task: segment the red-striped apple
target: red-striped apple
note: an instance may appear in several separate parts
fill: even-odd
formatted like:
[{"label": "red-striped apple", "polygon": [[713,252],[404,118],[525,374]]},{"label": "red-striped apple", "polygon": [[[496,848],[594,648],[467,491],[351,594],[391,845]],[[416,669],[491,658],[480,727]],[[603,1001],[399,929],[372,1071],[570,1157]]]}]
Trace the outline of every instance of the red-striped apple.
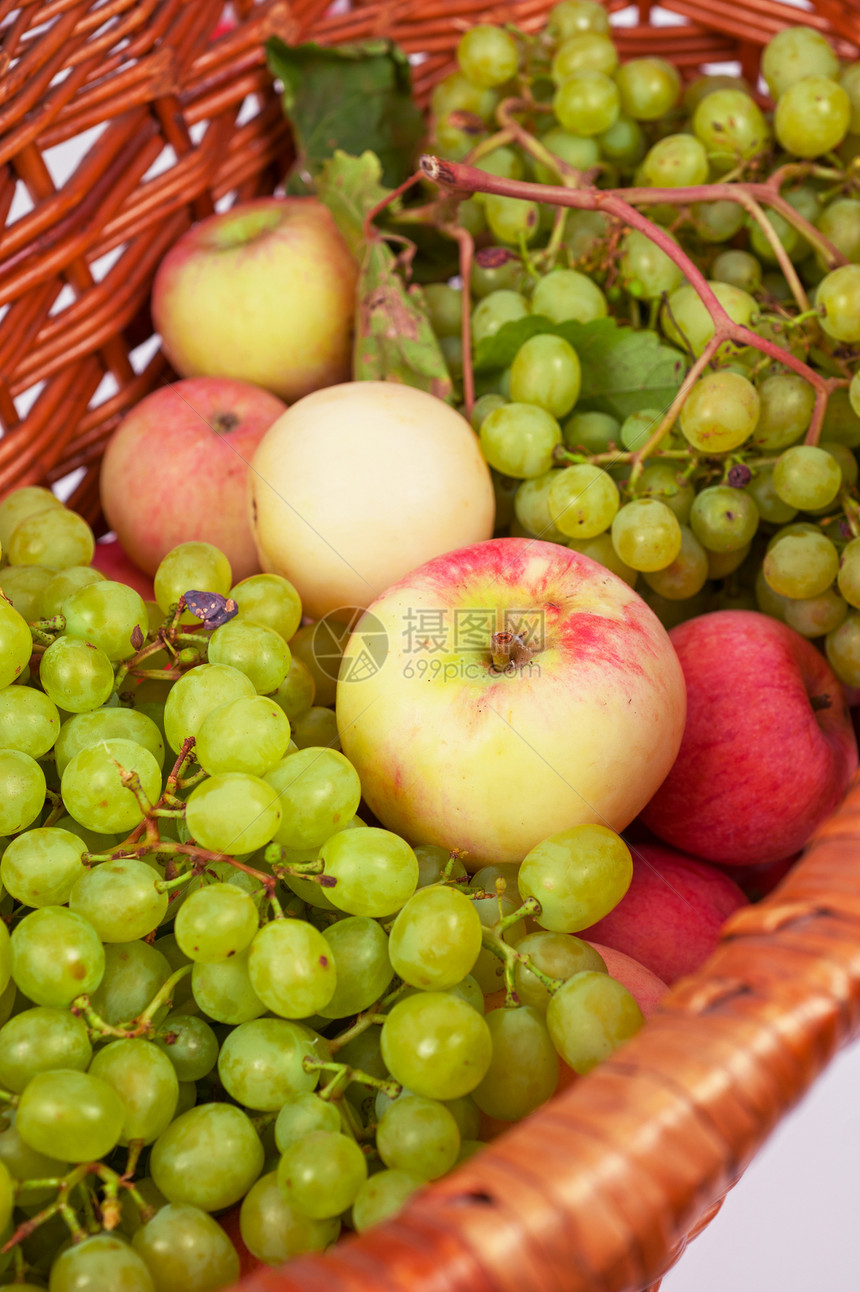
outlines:
[{"label": "red-striped apple", "polygon": [[[668,637],[656,617],[630,587],[604,567],[562,545],[508,537],[484,542],[437,557],[404,577],[370,606],[347,644],[337,690],[337,718],[343,750],[359,771],[368,805],[384,825],[411,840],[465,849],[470,869],[483,861],[517,861],[546,836],[587,821],[623,830],[652,795],[676,758],[686,717],[683,675]],[[387,655],[379,651],[379,639],[387,637]]]}]

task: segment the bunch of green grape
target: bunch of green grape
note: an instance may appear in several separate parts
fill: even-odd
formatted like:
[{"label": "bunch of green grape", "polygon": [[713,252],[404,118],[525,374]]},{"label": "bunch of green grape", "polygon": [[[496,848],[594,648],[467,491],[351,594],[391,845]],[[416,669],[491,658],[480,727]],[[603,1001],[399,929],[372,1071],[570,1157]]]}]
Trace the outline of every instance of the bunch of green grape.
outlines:
[{"label": "bunch of green grape", "polygon": [[[600,188],[660,189],[667,198],[641,208],[700,269],[730,319],[788,351],[832,383],[822,425],[812,382],[754,346],[722,345],[642,461],[637,461],[668,411],[647,392],[625,391],[623,415],[611,391],[591,398],[581,356],[559,330],[610,319],[676,347],[688,368],[715,335],[711,314],[670,255],[643,232],[592,210],[565,210],[518,196],[479,193],[459,203],[459,221],[474,236],[477,253],[469,282],[431,283],[424,288],[427,310],[454,379],[462,378],[461,294],[468,289],[472,356],[522,320],[539,317],[550,330],[524,338],[507,368],[476,371],[477,399],[469,413],[497,485],[497,532],[563,543],[603,564],[636,588],[668,627],[710,609],[749,607],[777,617],[820,645],[843,683],[860,687],[860,503],[857,492],[860,402],[860,62],[843,65],[823,34],[805,26],[781,30],[763,51],[762,70],[774,107],[768,110],[739,76],[702,76],[684,85],[674,66],[655,56],[620,62],[604,8],[591,0],[561,0],[537,36],[481,23],[459,41],[457,67],[433,91],[429,151],[506,180],[560,184],[573,175]],[[729,200],[669,201],[673,189],[765,179],[778,170],[781,197],[808,222],[812,243],[777,210],[767,211],[774,242],[741,204]],[[821,235],[844,262],[832,268]],[[497,137],[513,119],[521,133]]]},{"label": "bunch of green grape", "polygon": [[[92,568],[93,531],[45,489],[24,488],[0,501],[0,541],[10,563],[0,568],[0,1090],[0,1276],[54,1291],[210,1292],[239,1278],[237,1247],[214,1217],[237,1206],[242,1241],[258,1260],[274,1265],[332,1244],[343,1228],[360,1231],[395,1213],[412,1193],[477,1151],[495,1123],[521,1120],[555,1093],[562,1067],[584,1074],[636,1032],[644,1019],[635,1000],[589,944],[576,936],[621,901],[632,877],[631,853],[612,830],[587,824],[546,839],[518,865],[487,866],[470,876],[458,855],[435,845],[417,846],[360,818],[360,777],[337,745],[330,660],[324,670],[294,587],[279,575],[256,574],[233,586],[228,559],[209,543],[187,542],[169,552],[155,573],[153,602]],[[195,590],[227,613],[214,629],[189,612]]]}]

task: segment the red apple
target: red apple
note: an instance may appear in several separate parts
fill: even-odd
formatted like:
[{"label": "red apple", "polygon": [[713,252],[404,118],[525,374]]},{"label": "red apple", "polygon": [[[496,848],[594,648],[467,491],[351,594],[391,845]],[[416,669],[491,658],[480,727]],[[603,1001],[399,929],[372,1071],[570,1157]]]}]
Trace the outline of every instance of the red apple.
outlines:
[{"label": "red apple", "polygon": [[779,621],[754,611],[726,610],[691,619],[673,629],[670,635],[683,669],[688,691],[688,721],[676,763],[642,814],[644,823],[660,838],[683,851],[727,865],[761,865],[790,855],[802,848],[816,827],[839,805],[858,766],[857,743],[839,683],[822,654],[810,642]]},{"label": "red apple", "polygon": [[[359,772],[367,804],[384,825],[412,841],[460,848],[468,854],[470,868],[482,861],[518,861],[545,837],[583,822],[598,822],[620,831],[629,823],[666,776],[680,744],[685,710],[683,678],[668,636],[653,613],[623,580],[592,560],[558,544],[507,537],[476,544],[433,559],[400,580],[370,606],[347,644],[337,690],[337,718],[343,749]],[[519,660],[508,664],[492,649],[515,648],[520,637]]]},{"label": "red apple", "polygon": [[621,983],[633,996],[642,1012],[647,1017],[653,1013],[668,990],[667,984],[650,969],[632,957],[612,947],[588,938],[590,944],[604,960],[609,975]]},{"label": "red apple", "polygon": [[349,377],[357,266],[328,209],[314,197],[255,199],[194,224],[167,253],[156,274],[152,300],[153,319],[171,363],[182,376],[221,376],[257,383],[291,403],[318,388],[344,381]]},{"label": "red apple", "polygon": [[722,924],[733,911],[746,904],[746,897],[733,880],[709,864],[689,858],[660,845],[639,844],[632,847],[633,877],[627,893],[608,915],[578,935],[590,942],[596,940],[632,957],[668,983],[696,970],[716,948]]},{"label": "red apple", "polygon": [[101,470],[101,499],[106,518],[133,562],[152,575],[165,554],[180,542],[205,540],[220,548],[229,559],[235,582],[260,569],[247,512],[247,465],[267,429],[286,410],[283,401],[260,387],[226,378],[200,376],[152,391],[130,411],[108,443]]},{"label": "red apple", "polygon": [[122,545],[116,537],[97,541],[91,565],[111,580],[123,583],[133,588],[145,600],[154,600],[154,591],[151,577],[130,560]]}]

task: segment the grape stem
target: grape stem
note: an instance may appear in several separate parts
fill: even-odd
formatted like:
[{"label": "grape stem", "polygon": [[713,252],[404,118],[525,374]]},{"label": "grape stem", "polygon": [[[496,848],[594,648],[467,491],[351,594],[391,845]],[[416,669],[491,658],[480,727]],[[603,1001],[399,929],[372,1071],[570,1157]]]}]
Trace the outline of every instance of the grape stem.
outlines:
[{"label": "grape stem", "polygon": [[174,990],[180,981],[192,971],[193,965],[187,964],[182,966],[171,974],[139,1016],[127,1024],[116,1026],[108,1023],[93,1009],[89,996],[85,994],[79,996],[72,1002],[71,1011],[75,1016],[83,1018],[91,1035],[116,1037],[122,1039],[131,1039],[151,1034],[156,1029],[153,1021],[154,1015],[163,1007],[169,1008],[173,1001]]},{"label": "grape stem", "polygon": [[472,355],[471,320],[471,300],[469,288],[474,254],[474,241],[470,233],[463,227],[454,223],[444,223],[440,225],[440,232],[446,233],[458,242],[460,275],[463,284],[461,295],[461,323],[463,366],[463,391],[466,417],[470,417],[475,400]]},{"label": "grape stem", "polygon": [[[637,210],[635,203],[736,200],[754,216],[759,196],[777,209],[809,239],[821,246],[821,235],[767,184],[731,185],[711,184],[694,188],[603,190],[539,184],[490,175],[476,168],[425,154],[419,162],[425,175],[442,189],[464,194],[480,192],[604,213],[643,233],[680,268],[701,299],[713,322],[714,334],[709,347],[709,360],[723,342],[755,348],[802,376],[816,390],[816,409],[805,442],[817,443],[831,386],[830,381],[790,352],[731,319],[699,268],[665,230]],[[845,259],[831,248],[839,264]],[[668,413],[660,437],[668,430]],[[697,376],[706,365],[699,363]],[[790,218],[782,206],[792,212]]]},{"label": "grape stem", "polygon": [[382,1011],[388,1006],[397,1000],[406,987],[406,983],[401,983],[391,992],[370,1006],[368,1010],[361,1012],[350,1027],[328,1042],[330,1052],[334,1053],[368,1029],[371,1025],[384,1023],[386,1016]]},{"label": "grape stem", "polygon": [[[402,1086],[397,1082],[379,1078],[346,1064],[313,1059],[305,1057],[302,1064],[304,1072],[330,1072],[336,1074],[336,1083],[348,1084],[355,1082],[368,1085],[385,1093],[392,1099],[396,1099],[402,1091]],[[319,1093],[321,1098],[331,1098],[326,1093],[333,1083],[329,1082]]]}]

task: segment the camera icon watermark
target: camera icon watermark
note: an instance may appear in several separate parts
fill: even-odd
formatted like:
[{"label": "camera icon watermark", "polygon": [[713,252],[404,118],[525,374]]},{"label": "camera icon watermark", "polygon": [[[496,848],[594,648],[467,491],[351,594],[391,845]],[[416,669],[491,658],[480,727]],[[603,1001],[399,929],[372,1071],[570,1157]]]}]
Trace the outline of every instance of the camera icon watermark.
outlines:
[{"label": "camera icon watermark", "polygon": [[389,653],[389,639],[386,629],[375,614],[359,607],[343,607],[326,615],[316,623],[312,637],[312,650],[321,671],[334,680],[345,683],[365,681],[374,676],[382,667]]}]

